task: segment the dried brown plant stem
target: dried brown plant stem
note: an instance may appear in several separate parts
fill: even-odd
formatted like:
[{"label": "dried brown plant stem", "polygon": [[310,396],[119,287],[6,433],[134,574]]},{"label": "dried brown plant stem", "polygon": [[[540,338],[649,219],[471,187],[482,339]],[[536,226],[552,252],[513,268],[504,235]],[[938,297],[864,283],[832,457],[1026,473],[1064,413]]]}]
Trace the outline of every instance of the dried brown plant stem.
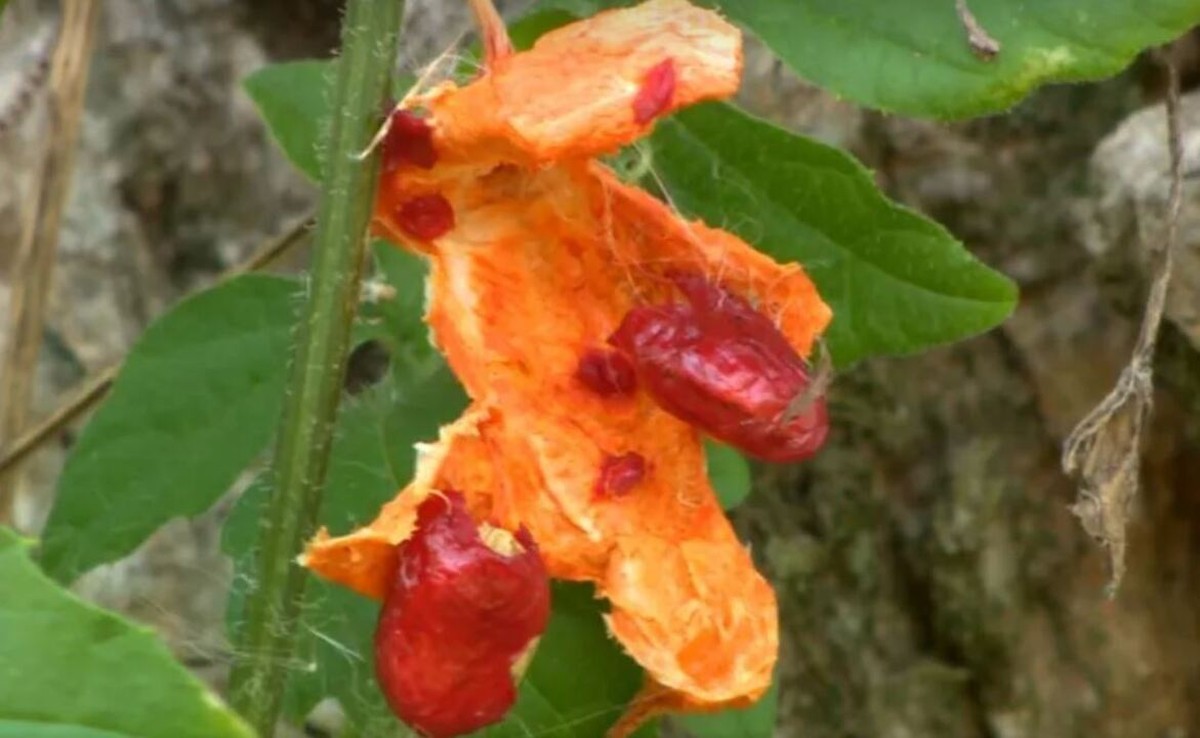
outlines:
[{"label": "dried brown plant stem", "polygon": [[[0,477],[14,469],[28,456],[53,437],[67,425],[86,412],[105,396],[122,364],[118,362],[86,378],[52,414],[21,434],[10,444],[0,447]],[[287,231],[264,244],[248,259],[232,268],[221,277],[221,281],[237,275],[265,268],[300,243],[309,235],[313,222],[313,217],[311,213],[291,226]]]},{"label": "dried brown plant stem", "polygon": [[1114,597],[1125,571],[1126,529],[1130,506],[1139,489],[1141,435],[1153,401],[1153,356],[1173,266],[1173,256],[1182,206],[1183,160],[1179,114],[1180,100],[1178,71],[1170,60],[1164,58],[1168,82],[1165,108],[1170,169],[1170,181],[1164,238],[1154,257],[1151,286],[1136,343],[1131,358],[1111,392],[1077,425],[1065,442],[1062,459],[1063,470],[1077,478],[1080,485],[1076,502],[1072,509],[1087,532],[1109,550],[1111,571],[1108,595]]},{"label": "dried brown plant stem", "polygon": [[[98,0],[64,0],[62,26],[51,62],[49,79],[47,137],[42,164],[22,224],[22,231],[12,283],[9,341],[0,388],[0,439],[11,439],[22,431],[27,422],[38,355],[41,347],[47,298],[52,279],[62,215],[70,186],[92,45],[100,7]],[[15,498],[20,479],[16,474],[0,475],[0,525],[13,523]]]}]

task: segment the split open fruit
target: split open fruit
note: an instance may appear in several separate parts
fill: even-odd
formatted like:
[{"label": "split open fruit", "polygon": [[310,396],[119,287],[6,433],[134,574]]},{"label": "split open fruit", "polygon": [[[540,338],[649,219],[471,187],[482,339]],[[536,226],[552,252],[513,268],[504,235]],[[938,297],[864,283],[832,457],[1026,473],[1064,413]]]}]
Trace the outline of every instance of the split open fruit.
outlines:
[{"label": "split open fruit", "polygon": [[[373,598],[389,598],[410,543],[425,535],[425,504],[449,493],[477,525],[509,531],[527,530],[550,577],[591,582],[611,606],[606,621],[613,637],[647,671],[647,687],[611,732],[625,736],[654,713],[747,705],[769,687],[778,649],[776,598],[729,524],[707,479],[701,431],[719,436],[763,457],[800,458],[816,450],[824,436],[824,406],[817,403],[798,419],[781,417],[782,403],[807,382],[802,361],[832,315],[799,265],[778,263],[724,230],[687,220],[651,194],[624,183],[596,159],[648,135],[658,119],[686,105],[730,96],[739,86],[741,34],[718,15],[680,0],[652,0],[631,8],[609,11],[548,33],[527,52],[512,53],[494,13],[482,13],[489,53],[483,75],[461,88],[448,82],[407,100],[387,136],[374,220],[377,232],[430,260],[427,319],[436,344],[472,399],[469,409],[420,450],[415,478],[367,527],[334,538],[323,530],[309,545],[302,562],[320,575]],[[694,392],[710,392],[725,406],[698,411]],[[716,357],[732,370],[704,378],[704,356]],[[654,344],[655,329],[676,329],[672,343]],[[673,366],[664,345],[692,364]]]}]

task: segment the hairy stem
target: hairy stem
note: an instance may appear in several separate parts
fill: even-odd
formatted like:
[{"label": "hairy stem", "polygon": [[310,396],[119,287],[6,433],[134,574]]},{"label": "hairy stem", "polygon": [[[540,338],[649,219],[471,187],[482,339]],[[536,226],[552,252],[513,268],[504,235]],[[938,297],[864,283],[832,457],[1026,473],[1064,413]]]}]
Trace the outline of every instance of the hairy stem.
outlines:
[{"label": "hairy stem", "polygon": [[325,143],[325,162],[308,295],[298,330],[285,403],[272,468],[274,485],[259,530],[257,587],[249,595],[230,687],[233,704],[264,737],[272,735],[279,714],[307,573],[294,562],[305,539],[312,534],[319,510],[357,300],[379,156],[362,157],[386,107],[403,0],[348,0],[342,31],[342,48],[333,95],[333,118]]}]

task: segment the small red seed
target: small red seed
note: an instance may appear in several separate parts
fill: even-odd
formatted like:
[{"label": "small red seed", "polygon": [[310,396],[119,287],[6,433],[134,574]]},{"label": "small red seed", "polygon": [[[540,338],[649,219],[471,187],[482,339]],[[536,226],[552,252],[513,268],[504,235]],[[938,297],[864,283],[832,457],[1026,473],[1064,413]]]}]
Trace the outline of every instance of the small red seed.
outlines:
[{"label": "small red seed", "polygon": [[604,397],[611,397],[621,395],[629,395],[636,391],[637,384],[634,366],[628,357],[621,352],[601,349],[589,349],[580,358],[575,375],[588,389]]},{"label": "small red seed", "polygon": [[433,144],[433,130],[427,120],[405,110],[398,110],[391,113],[389,128],[381,147],[382,169],[386,174],[405,164],[409,164],[426,170],[430,169],[436,164],[438,156]]},{"label": "small red seed", "polygon": [[600,494],[611,496],[622,496],[626,494],[645,478],[646,472],[646,462],[643,456],[635,452],[629,452],[619,455],[607,455],[602,462],[599,476],[595,490]]},{"label": "small red seed", "polygon": [[675,66],[671,58],[667,58],[657,64],[648,71],[643,80],[633,101],[634,120],[639,124],[645,124],[666,110],[671,104],[675,91],[677,78]]},{"label": "small red seed", "polygon": [[439,193],[419,196],[405,201],[394,210],[394,216],[398,226],[406,233],[415,238],[428,241],[440,237],[452,229],[455,224],[454,210],[447,199]]}]

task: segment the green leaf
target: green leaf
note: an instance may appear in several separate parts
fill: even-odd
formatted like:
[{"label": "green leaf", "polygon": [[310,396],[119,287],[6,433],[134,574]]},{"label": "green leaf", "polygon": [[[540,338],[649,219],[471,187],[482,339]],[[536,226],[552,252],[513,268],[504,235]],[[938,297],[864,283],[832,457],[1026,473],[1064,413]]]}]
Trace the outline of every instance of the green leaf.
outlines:
[{"label": "green leaf", "polygon": [[[300,60],[268,65],[247,76],[243,81],[243,87],[257,108],[270,133],[289,161],[314,182],[319,181],[323,164],[319,143],[330,119],[330,87],[336,75],[335,60]],[[394,95],[401,96],[413,83],[413,77],[401,74],[394,81]]]},{"label": "green leaf", "polygon": [[321,131],[328,123],[330,102],[328,96],[333,62],[317,60],[301,60],[266,66],[249,75],[243,82],[244,87],[258,109],[272,135],[290,161],[313,181],[319,180],[321,167],[317,143],[321,138]]},{"label": "green leaf", "polygon": [[642,684],[643,672],[609,637],[602,618],[602,607],[589,584],[555,583],[553,589],[553,609],[550,622],[519,690],[517,703],[507,719],[499,725],[481,732],[481,738],[527,738],[531,735],[559,738],[602,738],[620,715]]},{"label": "green leaf", "polygon": [[738,506],[750,492],[752,483],[749,465],[745,458],[733,448],[713,440],[706,438],[704,442],[708,477],[723,508],[727,511]]},{"label": "green leaf", "polygon": [[715,103],[690,108],[659,124],[653,139],[655,164],[676,206],[711,223],[724,224],[776,260],[801,262],[835,313],[826,337],[836,364],[842,367],[870,355],[908,353],[982,333],[1002,321],[1015,307],[1015,285],[977,260],[941,226],[887,199],[876,189],[869,172],[847,154],[754,118],[727,105]]},{"label": "green leaf", "polygon": [[[760,38],[799,75],[835,93],[866,106],[897,113],[951,119],[1003,111],[1043,84],[1100,80],[1122,71],[1141,50],[1172,41],[1200,21],[1200,0],[1040,0],[1031,3],[1008,0],[969,0],[967,4],[978,22],[1001,46],[1000,53],[988,62],[973,55],[952,0],[701,0]],[[543,0],[540,7],[562,9],[580,18],[608,8],[632,4],[621,0]]]},{"label": "green leaf", "polygon": [[[536,3],[536,7],[542,9],[536,12],[547,12],[555,10],[561,11],[571,15],[573,20],[587,17],[603,10],[628,6],[637,4],[637,0],[542,0]],[[544,30],[553,30],[551,27]]]},{"label": "green leaf", "polygon": [[399,402],[384,419],[383,438],[389,464],[394,477],[406,484],[415,472],[415,444],[435,440],[440,427],[455,420],[467,408],[468,398],[458,381],[440,356],[435,356],[421,367],[414,367],[405,374],[395,376],[394,381],[399,390]]},{"label": "green leaf", "polygon": [[1103,79],[1122,71],[1141,50],[1173,40],[1200,21],[1200,0],[1038,0],[1032,3],[1009,0],[969,0],[968,4],[978,22],[1002,47],[990,62],[973,55],[952,0],[722,0],[712,2],[733,20],[755,33],[802,77],[861,104],[887,111],[940,118],[962,118],[1005,110],[1042,84]]},{"label": "green leaf", "polygon": [[676,717],[672,720],[695,738],[769,738],[773,735],[777,717],[779,684],[777,676],[767,693],[757,702],[748,708],[726,710],[710,714],[695,714]]},{"label": "green leaf", "polygon": [[26,738],[252,738],[253,732],[172,657],[169,651],[152,632],[88,604],[53,584],[28,557],[25,544],[6,528],[0,527],[0,582],[4,582],[0,604],[0,738]]},{"label": "green leaf", "polygon": [[278,421],[297,282],[277,277],[247,274],[186,299],[149,327],[131,351],[106,402],[87,426],[70,456],[58,486],[57,499],[46,528],[41,551],[41,564],[52,577],[66,582],[90,568],[128,554],[160,526],[174,517],[195,515],[211,507],[269,441]]},{"label": "green leaf", "polygon": [[521,50],[529,49],[538,38],[543,34],[572,22],[577,19],[578,13],[573,13],[568,9],[551,9],[537,10],[526,15],[509,26],[509,34],[515,48]]},{"label": "green leaf", "polygon": [[372,244],[372,253],[376,271],[375,280],[387,291],[376,299],[365,302],[360,310],[360,317],[369,328],[368,335],[382,343],[388,349],[394,370],[404,373],[421,364],[427,364],[435,352],[423,319],[425,292],[425,281],[428,271],[426,259],[381,240]]}]

